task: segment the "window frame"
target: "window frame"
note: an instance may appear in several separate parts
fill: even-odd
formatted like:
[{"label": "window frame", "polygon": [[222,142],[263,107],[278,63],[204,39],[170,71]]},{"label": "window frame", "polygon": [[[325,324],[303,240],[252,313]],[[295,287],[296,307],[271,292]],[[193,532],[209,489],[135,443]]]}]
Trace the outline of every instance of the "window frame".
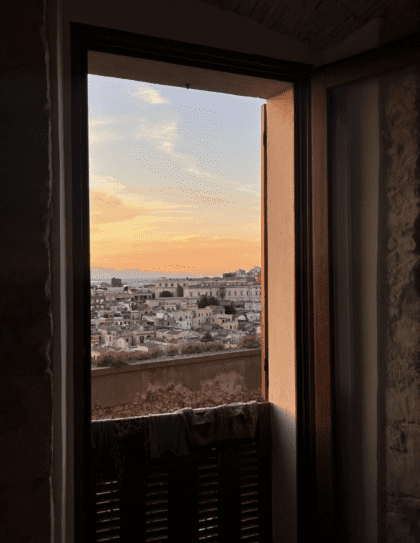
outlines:
[{"label": "window frame", "polygon": [[[71,116],[72,180],[69,210],[71,214],[71,246],[69,250],[72,256],[67,265],[72,286],[71,347],[73,363],[72,375],[74,399],[70,407],[73,420],[73,450],[69,451],[74,459],[73,481],[74,541],[87,541],[89,532],[90,488],[90,469],[91,379],[90,350],[84,347],[90,345],[90,254],[88,164],[88,98],[87,93],[88,51],[98,51],[136,57],[288,82],[294,83],[295,145],[295,265],[296,307],[295,327],[296,333],[296,404],[297,478],[297,513],[298,541],[304,541],[304,530],[310,513],[312,526],[318,526],[316,476],[316,440],[314,388],[314,359],[313,355],[314,331],[312,282],[313,278],[312,247],[311,136],[311,92],[310,81],[312,65],[240,53],[80,24],[71,22]],[[262,373],[265,377],[265,388],[268,392],[268,368],[263,361]]]}]

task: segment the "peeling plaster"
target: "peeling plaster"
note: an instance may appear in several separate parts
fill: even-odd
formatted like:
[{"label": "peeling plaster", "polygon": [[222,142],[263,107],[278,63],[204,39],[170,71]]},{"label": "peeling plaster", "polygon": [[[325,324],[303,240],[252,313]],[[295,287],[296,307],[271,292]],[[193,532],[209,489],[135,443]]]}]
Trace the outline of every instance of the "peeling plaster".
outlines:
[{"label": "peeling plaster", "polygon": [[207,380],[200,383],[200,390],[193,391],[180,383],[171,382],[164,387],[158,384],[149,386],[146,391],[135,393],[132,402],[122,405],[103,408],[99,401],[95,401],[95,406],[92,410],[92,420],[120,418],[126,418],[134,416],[143,416],[151,414],[172,412],[184,408],[194,408],[212,407],[237,402],[264,401],[260,389],[248,390],[244,389],[244,378],[235,372],[231,372],[227,375],[220,375],[212,379]]}]

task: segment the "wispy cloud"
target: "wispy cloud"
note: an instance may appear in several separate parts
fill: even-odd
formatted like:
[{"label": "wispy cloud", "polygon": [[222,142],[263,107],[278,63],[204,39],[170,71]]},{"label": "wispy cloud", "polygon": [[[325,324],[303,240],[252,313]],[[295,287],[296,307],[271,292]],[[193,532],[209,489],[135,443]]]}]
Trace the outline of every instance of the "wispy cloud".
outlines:
[{"label": "wispy cloud", "polygon": [[132,134],[137,139],[154,143],[157,148],[172,156],[172,157],[181,161],[181,166],[185,171],[193,174],[210,178],[216,179],[218,178],[205,170],[197,166],[197,161],[196,157],[190,154],[182,154],[175,151],[177,142],[180,137],[178,133],[178,120],[174,119],[170,121],[155,123],[141,117],[141,123],[138,131]]},{"label": "wispy cloud", "polygon": [[138,216],[142,216],[147,215],[149,210],[145,208],[134,208],[126,205],[121,198],[105,192],[95,191],[90,191],[90,216],[92,225],[108,223],[112,223],[130,220]]},{"label": "wispy cloud", "polygon": [[117,194],[122,192],[126,190],[126,186],[120,182],[116,181],[114,177],[110,176],[100,176],[96,174],[91,174],[89,177],[89,190],[96,190],[106,192],[112,194]]},{"label": "wispy cloud", "polygon": [[140,126],[138,127],[138,131],[132,134],[138,140],[153,142],[157,148],[179,158],[184,159],[183,155],[175,153],[174,149],[176,140],[179,138],[177,131],[178,124],[177,120],[156,123],[143,118],[142,117]]},{"label": "wispy cloud", "polygon": [[127,136],[124,132],[124,122],[128,120],[131,116],[125,115],[120,116],[103,118],[102,119],[89,117],[89,145],[102,141],[106,141],[108,142],[117,140],[126,139]]},{"label": "wispy cloud", "polygon": [[170,100],[161,96],[161,93],[157,90],[142,84],[133,92],[130,94],[134,97],[146,102],[150,104],[158,104],[169,103]]},{"label": "wispy cloud", "polygon": [[209,173],[207,172],[194,167],[192,167],[186,170],[189,172],[194,173],[199,175],[203,175],[209,177],[214,177]]}]

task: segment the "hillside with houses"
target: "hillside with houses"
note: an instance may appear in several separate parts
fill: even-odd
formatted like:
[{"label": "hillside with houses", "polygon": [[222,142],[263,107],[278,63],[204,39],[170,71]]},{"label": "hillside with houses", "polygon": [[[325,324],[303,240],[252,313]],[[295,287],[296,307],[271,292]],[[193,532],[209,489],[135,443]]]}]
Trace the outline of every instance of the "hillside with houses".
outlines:
[{"label": "hillside with houses", "polygon": [[241,269],[235,272],[225,273],[220,277],[185,278],[175,279],[160,277],[157,281],[134,286],[121,283],[121,279],[113,278],[110,283],[91,284],[91,365],[100,367],[150,359],[160,356],[187,356],[194,353],[230,349],[258,347],[261,341],[261,269],[257,267],[247,272]]}]

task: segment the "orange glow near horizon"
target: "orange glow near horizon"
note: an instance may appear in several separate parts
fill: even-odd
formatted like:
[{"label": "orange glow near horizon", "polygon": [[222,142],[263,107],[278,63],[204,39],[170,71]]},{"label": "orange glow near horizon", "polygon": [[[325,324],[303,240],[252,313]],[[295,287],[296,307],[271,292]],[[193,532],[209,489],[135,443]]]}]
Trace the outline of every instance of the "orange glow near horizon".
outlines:
[{"label": "orange glow near horizon", "polygon": [[[238,237],[218,235],[206,235],[193,229],[184,235],[177,232],[172,233],[166,228],[159,228],[160,220],[150,214],[138,215],[138,210],[126,208],[125,213],[126,221],[110,222],[118,214],[115,210],[103,216],[100,220],[108,218],[109,222],[98,222],[94,220],[95,215],[91,213],[91,267],[107,267],[117,269],[134,269],[172,273],[216,274],[241,268],[248,269],[260,265],[261,255],[261,241]],[[91,200],[95,197],[94,191],[91,191]]]},{"label": "orange glow near horizon", "polygon": [[[224,223],[218,227],[212,216],[197,217],[191,210],[185,209],[180,217],[168,202],[141,201],[124,191],[117,192],[114,183],[103,180],[104,190],[90,189],[90,197],[91,267],[101,267],[118,269],[135,269],[171,273],[218,274],[243,268],[247,270],[260,265],[261,255],[261,244],[256,226],[251,223],[245,225],[233,220],[228,233]],[[238,237],[241,227],[244,235]]]}]

